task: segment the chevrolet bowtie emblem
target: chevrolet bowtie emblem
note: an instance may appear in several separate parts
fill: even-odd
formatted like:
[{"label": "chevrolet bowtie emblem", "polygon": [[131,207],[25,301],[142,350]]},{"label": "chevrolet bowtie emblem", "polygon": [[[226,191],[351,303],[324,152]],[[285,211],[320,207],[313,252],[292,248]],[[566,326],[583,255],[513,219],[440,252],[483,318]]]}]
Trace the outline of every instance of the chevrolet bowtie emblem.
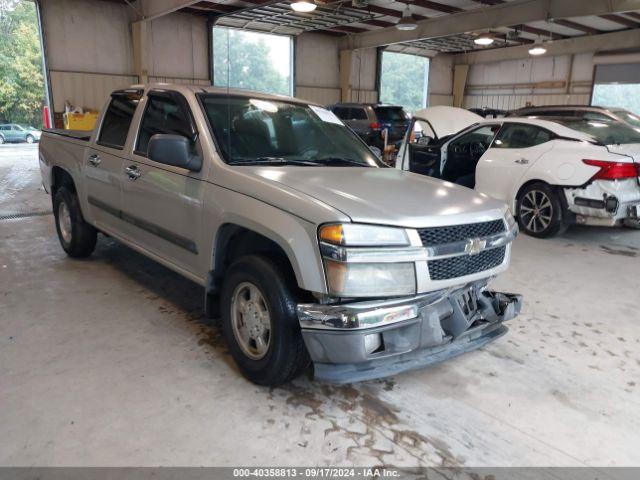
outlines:
[{"label": "chevrolet bowtie emblem", "polygon": [[485,249],[487,241],[482,239],[477,238],[473,238],[468,240],[465,249],[465,253],[472,255],[476,255]]}]

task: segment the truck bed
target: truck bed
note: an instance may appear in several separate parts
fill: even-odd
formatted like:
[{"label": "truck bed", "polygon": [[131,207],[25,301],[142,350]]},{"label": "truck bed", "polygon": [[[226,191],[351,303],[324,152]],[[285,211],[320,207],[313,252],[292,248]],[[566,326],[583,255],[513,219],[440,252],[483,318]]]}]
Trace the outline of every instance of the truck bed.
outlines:
[{"label": "truck bed", "polygon": [[58,135],[70,138],[77,140],[85,141],[89,141],[92,135],[92,131],[80,130],[53,129],[44,129],[43,131],[51,134]]}]

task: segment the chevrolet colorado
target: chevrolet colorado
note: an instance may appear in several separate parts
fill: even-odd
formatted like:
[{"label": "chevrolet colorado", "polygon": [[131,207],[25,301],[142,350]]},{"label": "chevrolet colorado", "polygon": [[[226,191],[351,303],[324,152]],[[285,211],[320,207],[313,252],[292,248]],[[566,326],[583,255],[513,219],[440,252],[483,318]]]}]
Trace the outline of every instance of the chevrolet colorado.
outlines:
[{"label": "chevrolet colorado", "polygon": [[93,133],[51,130],[43,134],[38,152],[44,188],[51,194],[58,237],[63,249],[72,257],[87,257],[95,248],[98,232],[108,235],[203,286],[206,316],[220,318],[222,331],[232,355],[246,377],[261,385],[276,385],[291,380],[312,364],[316,378],[334,382],[361,381],[416,368],[480,347],[507,332],[503,323],[519,313],[522,297],[488,290],[489,280],[507,269],[517,225],[505,204],[453,184],[385,167],[365,144],[329,110],[291,98],[239,91],[154,83],[112,92]]}]

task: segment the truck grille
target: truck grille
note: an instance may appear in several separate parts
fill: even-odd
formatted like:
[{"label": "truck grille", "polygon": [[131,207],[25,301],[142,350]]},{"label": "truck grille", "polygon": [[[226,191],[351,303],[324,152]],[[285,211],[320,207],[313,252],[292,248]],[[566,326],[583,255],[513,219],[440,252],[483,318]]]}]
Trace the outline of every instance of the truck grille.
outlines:
[{"label": "truck grille", "polygon": [[429,261],[428,267],[431,280],[444,280],[469,275],[491,269],[500,265],[504,260],[506,247],[502,247],[486,250],[476,255],[464,255]]},{"label": "truck grille", "polygon": [[469,224],[438,227],[434,227],[419,229],[418,232],[424,246],[430,246],[443,244],[494,235],[505,231],[505,225],[502,219],[493,221]]}]

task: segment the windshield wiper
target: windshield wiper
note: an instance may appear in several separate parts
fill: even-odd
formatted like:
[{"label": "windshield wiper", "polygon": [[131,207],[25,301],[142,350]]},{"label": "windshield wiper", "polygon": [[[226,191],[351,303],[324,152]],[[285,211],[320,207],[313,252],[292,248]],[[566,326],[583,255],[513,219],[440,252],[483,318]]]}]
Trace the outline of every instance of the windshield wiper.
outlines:
[{"label": "windshield wiper", "polygon": [[246,165],[265,164],[288,165],[317,166],[318,162],[289,159],[281,157],[272,157],[264,156],[266,157],[248,158],[236,158],[229,161],[228,163],[234,165]]},{"label": "windshield wiper", "polygon": [[344,164],[362,167],[371,167],[370,164],[343,157],[323,157],[315,159],[318,163],[329,164]]}]

